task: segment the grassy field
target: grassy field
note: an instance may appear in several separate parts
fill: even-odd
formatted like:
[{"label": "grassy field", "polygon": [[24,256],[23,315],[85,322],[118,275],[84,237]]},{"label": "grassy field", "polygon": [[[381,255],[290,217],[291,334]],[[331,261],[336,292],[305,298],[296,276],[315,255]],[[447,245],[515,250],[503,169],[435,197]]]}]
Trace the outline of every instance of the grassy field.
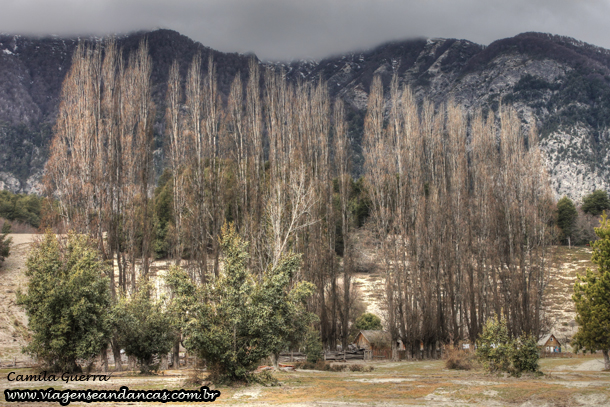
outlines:
[{"label": "grassy field", "polygon": [[[221,394],[216,403],[224,405],[267,404],[297,406],[314,405],[337,406],[383,406],[406,405],[439,406],[610,406],[610,372],[602,372],[601,354],[583,358],[563,359],[545,359],[541,361],[542,376],[527,376],[516,378],[503,375],[490,375],[481,370],[461,371],[445,369],[443,361],[389,362],[370,362],[375,371],[365,373],[357,372],[297,371],[274,373],[281,385],[272,387],[253,386],[217,387]],[[117,390],[122,386],[127,386],[131,389],[198,389],[197,385],[187,383],[187,378],[193,375],[191,370],[165,371],[164,375],[142,376],[132,373],[117,374],[103,384],[88,382],[67,385],[61,381],[51,384],[54,389],[108,389]],[[0,392],[7,388],[46,388],[51,387],[47,382],[8,382],[7,376],[11,369],[1,369],[0,374]],[[203,373],[199,376],[203,382],[207,374]],[[18,373],[29,372],[25,369],[17,369]],[[141,403],[149,406],[155,404]]]}]

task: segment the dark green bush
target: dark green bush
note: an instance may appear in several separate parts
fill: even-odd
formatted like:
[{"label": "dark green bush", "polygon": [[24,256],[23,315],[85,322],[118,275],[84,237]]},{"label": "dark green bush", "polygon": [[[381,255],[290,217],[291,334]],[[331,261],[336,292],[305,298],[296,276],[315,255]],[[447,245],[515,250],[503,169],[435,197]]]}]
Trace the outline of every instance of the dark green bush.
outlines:
[{"label": "dark green bush", "polygon": [[341,372],[345,370],[346,370],[347,366],[346,364],[336,364],[327,363],[326,365],[325,363],[324,370],[326,371],[337,372]]},{"label": "dark green bush", "polygon": [[535,372],[539,371],[539,367],[538,363],[539,357],[539,351],[537,345],[537,341],[531,336],[523,336],[513,340],[512,362],[514,370],[518,375],[522,372]]},{"label": "dark green bush", "polygon": [[583,203],[582,208],[583,212],[596,216],[601,215],[604,210],[610,210],[610,200],[606,191],[602,190],[596,190],[590,194],[583,197]]},{"label": "dark green bush", "polygon": [[314,364],[322,358],[323,346],[320,340],[320,336],[318,331],[314,329],[310,329],[307,333],[305,341],[305,348],[307,357],[307,361]]},{"label": "dark green bush", "polygon": [[512,339],[509,336],[505,318],[500,319],[493,317],[488,320],[481,333],[477,342],[478,346],[476,353],[478,358],[486,369],[491,372],[506,372],[519,377],[523,372],[539,372],[538,360],[539,356],[536,340],[530,336],[522,336]]}]

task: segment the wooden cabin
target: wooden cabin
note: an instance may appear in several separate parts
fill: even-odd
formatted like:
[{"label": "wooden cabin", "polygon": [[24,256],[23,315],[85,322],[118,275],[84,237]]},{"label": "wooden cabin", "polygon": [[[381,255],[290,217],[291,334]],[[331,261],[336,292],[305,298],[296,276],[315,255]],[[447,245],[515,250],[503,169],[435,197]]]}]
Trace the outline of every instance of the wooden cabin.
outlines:
[{"label": "wooden cabin", "polygon": [[[374,351],[391,350],[391,336],[389,332],[378,330],[361,330],[356,337],[354,342],[359,349],[362,349]],[[397,350],[404,350],[405,348],[401,340],[397,340]]]},{"label": "wooden cabin", "polygon": [[542,352],[561,353],[562,351],[562,345],[558,339],[552,334],[548,334],[539,340],[537,344],[539,348]]}]

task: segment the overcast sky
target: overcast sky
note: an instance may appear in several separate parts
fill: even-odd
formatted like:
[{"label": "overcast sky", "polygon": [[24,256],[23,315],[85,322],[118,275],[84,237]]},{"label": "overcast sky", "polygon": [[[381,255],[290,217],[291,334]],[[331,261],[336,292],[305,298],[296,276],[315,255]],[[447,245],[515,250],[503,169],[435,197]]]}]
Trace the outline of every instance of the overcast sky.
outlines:
[{"label": "overcast sky", "polygon": [[295,58],[319,58],[342,52],[369,48],[385,41],[418,37],[438,37],[466,39],[483,44],[528,31],[546,32],[574,37],[580,40],[610,49],[610,0],[325,0],[35,0],[0,0],[0,33],[76,35],[123,33],[144,29],[167,28],[175,30],[207,46],[226,52],[255,52],[261,59],[284,60]]}]

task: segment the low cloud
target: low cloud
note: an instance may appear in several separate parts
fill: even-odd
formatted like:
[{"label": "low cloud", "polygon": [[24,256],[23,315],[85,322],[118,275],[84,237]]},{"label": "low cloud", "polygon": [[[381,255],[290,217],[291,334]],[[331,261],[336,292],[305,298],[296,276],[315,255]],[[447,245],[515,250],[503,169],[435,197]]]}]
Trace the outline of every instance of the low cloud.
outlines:
[{"label": "low cloud", "polygon": [[569,36],[610,49],[610,30],[606,20],[610,13],[610,0],[516,0],[512,1],[482,0],[310,0],[306,1],[260,0],[109,0],[7,0],[0,8],[0,31],[5,33],[75,35],[123,33],[144,29],[167,28],[178,31],[207,46],[227,52],[253,52],[263,59],[284,60],[294,58],[318,58],[342,52],[372,47],[385,41],[415,37],[444,37],[461,38],[485,44],[526,31],[538,31]]}]

